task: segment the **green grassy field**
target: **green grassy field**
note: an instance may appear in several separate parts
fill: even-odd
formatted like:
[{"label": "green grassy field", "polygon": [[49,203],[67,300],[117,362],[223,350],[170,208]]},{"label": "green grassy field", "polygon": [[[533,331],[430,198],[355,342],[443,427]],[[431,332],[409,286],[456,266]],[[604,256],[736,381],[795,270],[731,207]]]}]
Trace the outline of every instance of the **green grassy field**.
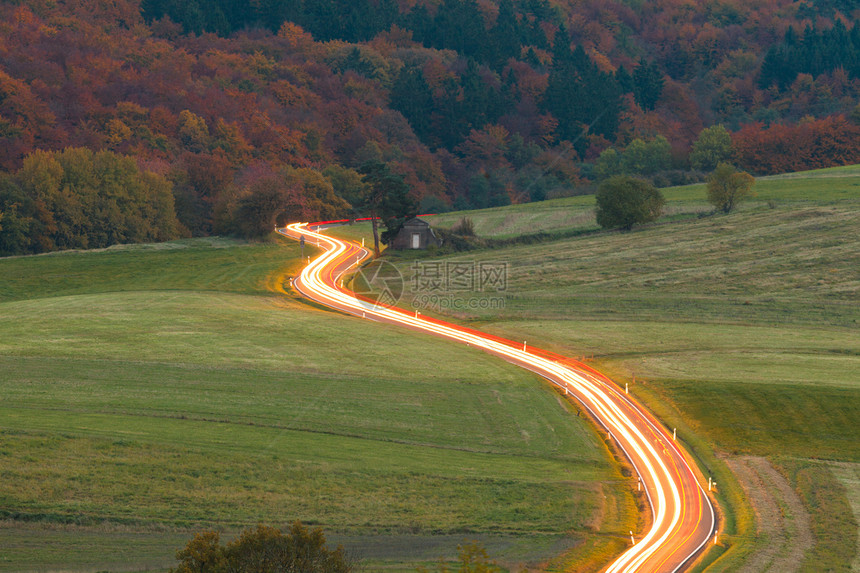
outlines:
[{"label": "green grassy field", "polygon": [[[759,180],[757,198],[730,215],[709,215],[702,185],[665,190],[669,207],[688,214],[627,233],[594,231],[578,237],[442,256],[429,253],[433,261],[461,266],[489,262],[507,264],[508,278],[504,292],[446,289],[436,292],[437,305],[422,292],[409,292],[400,305],[416,304],[427,313],[444,315],[482,329],[590,361],[622,383],[636,381],[630,389],[683,437],[705,469],[724,484],[719,498],[728,511],[719,549],[712,556],[709,571],[736,571],[745,553],[768,540],[755,538],[752,515],[721,457],[745,454],[767,457],[800,493],[812,516],[815,545],[802,565],[802,571],[849,571],[857,555],[857,519],[848,500],[857,500],[857,483],[834,478],[832,463],[843,464],[842,475],[860,466],[860,375],[860,173],[855,167]],[[468,213],[479,233],[499,237],[537,227],[544,215],[555,232],[588,227],[589,198],[578,197],[539,204]],[[502,297],[503,308],[453,307],[450,301]],[[394,255],[407,282],[415,272],[414,254]],[[435,218],[440,225],[454,224],[463,214],[455,213]],[[838,524],[839,536],[829,533]]]},{"label": "green grassy field", "polygon": [[[631,486],[610,463],[608,447],[553,391],[531,376],[486,355],[418,335],[320,310],[281,290],[300,263],[296,244],[249,244],[220,239],[197,240],[0,260],[0,571],[162,570],[171,565],[173,552],[202,526],[230,531],[259,522],[282,523],[298,518],[325,527],[331,538],[361,549],[371,568],[407,569],[451,555],[465,538],[478,538],[511,569],[542,563],[552,569],[587,570],[625,546],[625,528],[637,527]],[[708,558],[709,571],[735,571],[745,554],[768,541],[755,536],[753,517],[722,459],[741,454],[765,456],[787,477],[811,512],[815,541],[802,570],[848,571],[857,558],[858,443],[855,420],[860,419],[860,304],[860,195],[858,169],[841,169],[759,180],[758,197],[731,215],[708,216],[702,185],[666,190],[670,217],[633,233],[597,232],[589,196],[468,213],[481,235],[502,238],[537,232],[586,232],[580,237],[433,258],[444,263],[505,263],[509,278],[503,292],[442,291],[444,300],[503,298],[503,309],[421,307],[486,330],[587,359],[624,383],[665,421],[721,485],[719,500],[726,507],[720,545]],[[331,232],[366,237],[369,227],[357,225]],[[453,226],[464,214],[438,215],[435,224]],[[401,264],[407,285],[415,259],[406,256]],[[404,305],[426,292],[408,292]]]},{"label": "green grassy field", "polygon": [[[594,216],[594,195],[585,195],[483,210],[446,213],[426,218],[432,225],[444,228],[452,228],[465,216],[473,220],[477,234],[482,237],[507,238],[540,232],[557,233],[576,231],[595,231],[599,229]],[[755,186],[756,197],[741,207],[746,209],[767,205],[803,204],[826,205],[846,201],[856,201],[860,192],[860,167],[850,166],[759,178]],[[664,221],[690,218],[710,212],[712,208],[706,201],[704,184],[662,189],[666,202]]]},{"label": "green grassy field", "polygon": [[588,549],[606,555],[624,546],[624,533],[638,521],[632,487],[613,464],[605,442],[553,390],[533,376],[473,349],[319,309],[279,290],[299,265],[297,244],[246,244],[217,238],[0,260],[0,566],[1,571],[164,570],[195,530],[214,527],[229,533],[258,522],[280,524],[297,519],[324,527],[330,537],[358,550],[372,568],[402,570],[456,555],[456,545],[474,537],[485,543],[495,558],[513,568],[559,559],[575,559]]}]

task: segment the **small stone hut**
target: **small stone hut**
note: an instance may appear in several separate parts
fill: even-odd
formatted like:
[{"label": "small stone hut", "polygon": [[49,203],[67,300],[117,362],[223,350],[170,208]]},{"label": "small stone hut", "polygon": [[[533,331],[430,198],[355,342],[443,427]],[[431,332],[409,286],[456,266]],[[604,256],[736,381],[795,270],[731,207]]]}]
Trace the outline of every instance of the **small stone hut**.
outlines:
[{"label": "small stone hut", "polygon": [[436,236],[430,226],[427,222],[416,217],[406,221],[403,227],[393,241],[391,247],[398,250],[417,249],[425,249],[430,245],[440,246],[441,242]]}]

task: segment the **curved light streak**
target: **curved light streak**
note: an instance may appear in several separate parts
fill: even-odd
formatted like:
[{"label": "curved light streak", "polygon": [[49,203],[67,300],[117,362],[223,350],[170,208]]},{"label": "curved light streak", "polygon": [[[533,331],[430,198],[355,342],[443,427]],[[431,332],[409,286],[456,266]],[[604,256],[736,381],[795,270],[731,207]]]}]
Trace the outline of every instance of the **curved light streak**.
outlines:
[{"label": "curved light streak", "polygon": [[706,544],[714,531],[715,515],[713,506],[686,457],[667,430],[604,376],[584,365],[535,348],[525,349],[519,344],[424,316],[413,315],[395,307],[382,307],[338,285],[342,276],[370,255],[369,251],[355,244],[333,238],[311,230],[307,223],[297,223],[277,231],[296,240],[303,235],[318,242],[326,251],[307,265],[293,284],[304,295],[327,306],[366,318],[398,324],[475,346],[537,373],[577,398],[623,450],[638,474],[649,500],[653,519],[648,532],[605,569],[606,573],[672,572],[681,570]]}]

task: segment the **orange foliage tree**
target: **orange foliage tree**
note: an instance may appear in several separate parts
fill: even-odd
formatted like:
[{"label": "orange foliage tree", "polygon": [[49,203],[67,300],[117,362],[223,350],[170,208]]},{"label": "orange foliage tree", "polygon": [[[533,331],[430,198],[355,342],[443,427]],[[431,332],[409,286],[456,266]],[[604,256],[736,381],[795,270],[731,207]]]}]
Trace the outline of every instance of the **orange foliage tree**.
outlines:
[{"label": "orange foliage tree", "polygon": [[817,120],[808,120],[795,125],[774,125],[766,128],[760,123],[746,125],[732,136],[735,164],[757,174],[772,174],[860,163],[860,126],[849,121],[842,114]]}]

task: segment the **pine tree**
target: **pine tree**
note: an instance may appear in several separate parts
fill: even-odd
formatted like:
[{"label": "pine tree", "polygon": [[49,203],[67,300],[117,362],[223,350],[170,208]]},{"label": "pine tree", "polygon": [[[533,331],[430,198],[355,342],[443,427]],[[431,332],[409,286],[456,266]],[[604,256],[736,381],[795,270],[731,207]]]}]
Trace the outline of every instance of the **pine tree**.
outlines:
[{"label": "pine tree", "polygon": [[490,62],[497,69],[501,69],[510,58],[519,59],[521,50],[522,34],[511,0],[502,0],[499,4],[499,11],[496,22],[489,34]]},{"label": "pine tree", "polygon": [[434,104],[431,91],[420,68],[404,67],[400,72],[392,88],[390,95],[390,106],[401,113],[409,122],[413,130],[419,138],[426,142],[430,132],[431,124],[429,118],[434,108]]},{"label": "pine tree", "polygon": [[619,66],[615,73],[615,78],[620,90],[621,94],[631,93],[634,88],[632,77],[623,65],[619,65]]},{"label": "pine tree", "polygon": [[638,66],[634,71],[632,76],[633,80],[633,91],[635,100],[644,111],[653,110],[662,93],[664,82],[663,75],[654,63],[648,63],[641,59]]},{"label": "pine tree", "polygon": [[581,136],[588,132],[598,133],[610,139],[614,137],[618,127],[618,120],[621,109],[621,91],[614,75],[602,72],[590,59],[581,46],[577,46],[573,51],[570,50],[565,28],[561,28],[556,35],[556,42],[553,52],[553,62],[544,99],[544,109],[552,114],[558,121],[558,133],[561,138],[571,141],[578,152],[583,153],[587,145],[587,140]]},{"label": "pine tree", "polygon": [[405,221],[417,215],[417,205],[408,195],[409,188],[404,181],[402,176],[393,172],[387,164],[380,162],[368,162],[359,169],[367,186],[367,192],[362,203],[362,207],[367,215],[371,217],[374,237],[375,255],[379,255],[379,245],[380,237],[378,233],[377,220],[381,220],[385,228],[381,238],[384,243],[388,244],[397,236]]}]

